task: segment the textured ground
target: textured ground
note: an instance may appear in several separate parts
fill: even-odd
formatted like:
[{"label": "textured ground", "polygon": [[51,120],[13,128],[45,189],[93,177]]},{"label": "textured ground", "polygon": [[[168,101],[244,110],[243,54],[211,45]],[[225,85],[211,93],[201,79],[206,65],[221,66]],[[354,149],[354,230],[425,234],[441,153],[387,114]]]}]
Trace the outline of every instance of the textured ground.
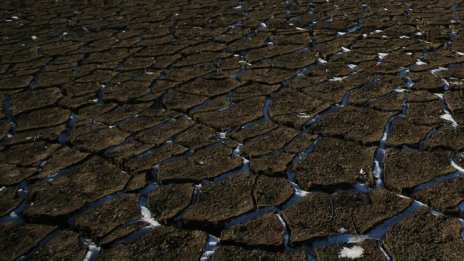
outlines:
[{"label": "textured ground", "polygon": [[464,174],[464,36],[460,17],[464,16],[464,3],[450,0],[380,1],[211,1],[205,0],[179,1],[13,1],[3,0],[0,5],[0,92],[2,103],[0,117],[0,259],[63,260],[328,260],[340,259],[387,260],[461,260],[464,253]]}]

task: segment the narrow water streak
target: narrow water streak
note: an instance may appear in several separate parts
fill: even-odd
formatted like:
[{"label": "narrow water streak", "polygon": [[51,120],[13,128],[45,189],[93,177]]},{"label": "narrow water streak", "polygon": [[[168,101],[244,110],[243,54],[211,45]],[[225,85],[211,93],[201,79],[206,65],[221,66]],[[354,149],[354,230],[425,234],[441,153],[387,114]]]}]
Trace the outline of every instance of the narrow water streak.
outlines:
[{"label": "narrow water streak", "polygon": [[385,155],[386,143],[388,136],[391,131],[393,123],[398,117],[401,117],[402,113],[398,113],[390,117],[387,122],[384,128],[384,131],[378,147],[375,152],[373,171],[376,187],[381,188],[385,187],[384,186],[383,176],[384,170],[384,161]]},{"label": "narrow water streak", "polygon": [[291,240],[290,242],[291,235],[291,231],[289,226],[283,217],[280,213],[277,213],[275,214],[281,223],[285,232],[283,238],[284,246],[286,250],[290,250],[291,248]]},{"label": "narrow water streak", "polygon": [[219,238],[216,237],[210,234],[209,233],[205,247],[203,249],[203,253],[200,259],[200,261],[204,261],[211,260],[212,257],[215,251],[218,246],[219,242]]},{"label": "narrow water streak", "polygon": [[394,225],[406,218],[424,206],[424,205],[416,201],[415,201],[407,208],[401,213],[393,217],[388,219],[380,224],[369,231],[368,230],[367,235],[371,238],[381,239],[385,236],[389,228]]},{"label": "narrow water streak", "polygon": [[84,240],[84,242],[87,246],[88,244],[88,248],[85,258],[84,256],[84,261],[92,261],[96,260],[98,253],[99,255],[100,248],[96,244],[89,240]]},{"label": "narrow water streak", "polygon": [[457,171],[450,173],[437,177],[436,178],[432,180],[421,184],[413,188],[413,193],[414,193],[421,190],[447,180],[453,179],[458,177],[462,174],[461,173],[460,171]]},{"label": "narrow water streak", "polygon": [[231,227],[237,225],[247,222],[258,217],[270,212],[276,212],[280,210],[275,207],[271,206],[267,206],[269,207],[265,207],[257,209],[239,216],[231,219],[229,221],[225,222],[225,227],[226,229]]}]

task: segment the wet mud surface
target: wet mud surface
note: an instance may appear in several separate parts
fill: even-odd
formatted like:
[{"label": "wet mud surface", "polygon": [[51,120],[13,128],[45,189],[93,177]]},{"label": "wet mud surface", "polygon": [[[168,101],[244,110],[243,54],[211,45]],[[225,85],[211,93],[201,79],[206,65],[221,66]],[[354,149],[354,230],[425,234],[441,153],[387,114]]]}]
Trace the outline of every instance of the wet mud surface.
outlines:
[{"label": "wet mud surface", "polygon": [[2,260],[395,260],[461,260],[464,253],[464,46],[463,29],[464,1],[201,1],[27,1],[3,1],[0,5],[0,97],[0,251]]}]

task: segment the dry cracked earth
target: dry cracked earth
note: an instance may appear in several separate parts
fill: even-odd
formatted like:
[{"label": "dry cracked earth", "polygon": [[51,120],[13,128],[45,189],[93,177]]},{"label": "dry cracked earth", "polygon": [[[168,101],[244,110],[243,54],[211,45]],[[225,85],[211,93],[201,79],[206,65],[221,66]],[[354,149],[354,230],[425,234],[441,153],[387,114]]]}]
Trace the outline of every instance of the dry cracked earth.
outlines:
[{"label": "dry cracked earth", "polygon": [[0,3],[0,93],[2,100],[0,115],[0,260],[421,260],[464,260],[464,243],[464,30],[460,17],[464,16],[464,2],[449,0],[421,1],[331,1],[226,1],[188,0],[170,1],[7,1]]}]

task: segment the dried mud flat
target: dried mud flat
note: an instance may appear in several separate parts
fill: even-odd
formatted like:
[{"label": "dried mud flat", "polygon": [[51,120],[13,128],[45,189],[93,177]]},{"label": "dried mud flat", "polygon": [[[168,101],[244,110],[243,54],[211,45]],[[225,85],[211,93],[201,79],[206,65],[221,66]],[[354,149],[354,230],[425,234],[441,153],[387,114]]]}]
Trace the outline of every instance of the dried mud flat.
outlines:
[{"label": "dried mud flat", "polygon": [[464,31],[460,17],[464,16],[463,1],[328,1],[72,1],[3,1],[0,5],[0,93],[2,100],[0,118],[0,260],[417,260],[461,260],[464,255],[464,127]]}]

